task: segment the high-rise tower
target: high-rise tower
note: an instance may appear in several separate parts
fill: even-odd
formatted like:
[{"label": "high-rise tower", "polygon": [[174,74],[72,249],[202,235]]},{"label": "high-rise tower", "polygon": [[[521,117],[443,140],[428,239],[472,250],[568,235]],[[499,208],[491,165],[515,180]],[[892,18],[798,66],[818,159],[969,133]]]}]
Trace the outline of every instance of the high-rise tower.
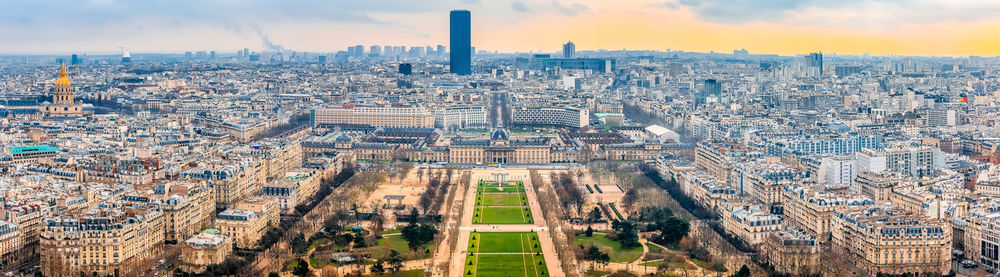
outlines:
[{"label": "high-rise tower", "polygon": [[575,44],[570,41],[563,45],[563,58],[567,59],[571,59],[574,58],[575,54]]},{"label": "high-rise tower", "polygon": [[471,15],[469,11],[465,10],[454,10],[450,12],[450,68],[450,72],[460,75],[467,75],[471,74]]}]

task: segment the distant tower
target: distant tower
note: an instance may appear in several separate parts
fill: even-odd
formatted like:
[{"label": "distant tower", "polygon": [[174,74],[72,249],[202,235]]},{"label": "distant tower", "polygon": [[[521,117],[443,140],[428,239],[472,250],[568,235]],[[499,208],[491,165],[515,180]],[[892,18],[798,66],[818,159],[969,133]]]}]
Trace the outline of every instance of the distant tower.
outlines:
[{"label": "distant tower", "polygon": [[810,53],[806,58],[807,65],[812,69],[810,70],[814,70],[818,69],[818,73],[817,76],[822,76],[823,74],[823,57],[822,53]]},{"label": "distant tower", "polygon": [[71,65],[76,65],[80,64],[80,60],[77,54],[72,54],[71,59]]},{"label": "distant tower", "polygon": [[68,106],[74,104],[74,97],[70,79],[68,78],[66,69],[65,65],[62,65],[60,73],[60,77],[56,80],[55,85],[53,89],[53,95],[52,99],[55,106]]},{"label": "distant tower", "polygon": [[120,47],[122,51],[122,54],[121,63],[130,63],[131,61],[131,57],[129,51],[124,47]]},{"label": "distant tower", "polygon": [[573,42],[569,41],[567,43],[563,45],[563,58],[567,59],[571,59],[575,57],[575,45]]},{"label": "distant tower", "polygon": [[471,74],[471,57],[472,53],[471,38],[471,15],[469,11],[465,10],[454,10],[450,12],[450,46],[451,50],[450,55],[450,71],[458,75],[467,75]]}]

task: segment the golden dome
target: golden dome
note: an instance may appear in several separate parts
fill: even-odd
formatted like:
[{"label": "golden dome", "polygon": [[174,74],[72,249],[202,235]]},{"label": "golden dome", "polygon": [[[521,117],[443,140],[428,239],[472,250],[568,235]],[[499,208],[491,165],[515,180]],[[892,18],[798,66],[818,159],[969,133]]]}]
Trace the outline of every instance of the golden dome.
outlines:
[{"label": "golden dome", "polygon": [[61,68],[60,76],[56,81],[55,85],[58,86],[62,86],[67,87],[71,86],[71,82],[66,73],[66,68],[64,64],[63,64]]}]

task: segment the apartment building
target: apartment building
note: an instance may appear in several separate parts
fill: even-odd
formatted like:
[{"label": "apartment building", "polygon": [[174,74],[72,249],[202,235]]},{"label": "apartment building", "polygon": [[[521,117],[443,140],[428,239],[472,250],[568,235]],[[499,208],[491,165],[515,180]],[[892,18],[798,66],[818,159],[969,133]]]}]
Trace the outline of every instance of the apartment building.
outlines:
[{"label": "apartment building", "polygon": [[175,243],[181,241],[205,227],[212,226],[212,222],[216,209],[215,190],[204,180],[194,182],[179,180],[175,180],[143,186],[137,186],[135,190],[126,194],[122,199],[130,202],[160,205],[164,215],[164,223],[165,241]]},{"label": "apartment building", "polygon": [[21,248],[18,232],[17,225],[4,221],[0,221],[0,264],[9,265],[21,260],[17,254]]},{"label": "apartment building", "polygon": [[511,125],[548,126],[559,126],[573,128],[580,128],[589,125],[590,119],[590,115],[589,110],[580,108],[570,107],[561,107],[524,106],[511,109]]},{"label": "apartment building", "polygon": [[763,242],[759,247],[762,260],[773,267],[774,272],[789,274],[795,276],[811,276],[820,273],[820,263],[821,249],[819,241],[813,236],[795,227],[786,228],[767,234]]},{"label": "apartment building", "polygon": [[845,256],[867,274],[874,275],[879,273],[892,274],[918,274],[925,273],[946,274],[951,270],[952,234],[950,226],[943,222],[932,219],[920,214],[904,213],[889,205],[858,207],[835,211],[831,225],[832,243],[834,251]]},{"label": "apartment building", "polygon": [[430,128],[434,127],[435,118],[433,113],[423,107],[419,107],[400,105],[394,105],[388,106],[384,105],[368,106],[349,104],[345,104],[341,106],[323,106],[312,109],[310,114],[313,128],[320,127],[338,125],[368,125],[376,127],[411,127]]},{"label": "apartment building", "polygon": [[786,186],[783,190],[783,198],[784,218],[788,224],[798,227],[804,232],[821,242],[829,241],[833,212],[840,209],[873,205],[874,201],[870,198],[845,186],[832,188],[828,188],[823,185],[813,185],[811,186]]},{"label": "apartment building", "polygon": [[69,213],[44,219],[45,225],[40,236],[42,272],[47,276],[93,275],[98,276],[108,275],[123,276],[131,274],[143,260],[157,256],[161,250],[164,240],[163,212],[154,207],[131,207],[119,206],[119,208],[100,208],[88,210],[82,213]]},{"label": "apartment building", "polygon": [[295,206],[304,203],[311,197],[316,194],[320,187],[321,177],[318,171],[312,169],[298,168],[287,172],[283,178],[276,179],[263,187],[262,194],[266,196],[275,198],[282,213],[289,214],[295,212]]},{"label": "apartment building", "polygon": [[180,254],[178,267],[185,272],[197,274],[202,273],[211,265],[220,264],[233,252],[233,239],[221,235],[221,230],[215,229],[207,229],[184,241],[180,246]]},{"label": "apartment building", "polygon": [[761,244],[768,234],[781,229],[783,221],[781,217],[767,212],[766,207],[762,207],[758,205],[735,202],[727,202],[721,205],[720,212],[724,228],[728,232],[733,234],[749,244],[753,245],[757,245]]},{"label": "apartment building", "polygon": [[180,177],[195,180],[205,180],[215,188],[216,209],[222,209],[228,208],[234,203],[246,198],[259,192],[266,181],[266,176],[267,172],[263,160],[248,158],[235,158],[226,160],[216,159],[207,161],[195,169],[180,173]]},{"label": "apartment building", "polygon": [[485,128],[489,126],[487,119],[487,110],[486,106],[480,105],[474,105],[470,106],[454,106],[440,107],[434,111],[434,127],[445,130],[455,130],[469,128]]}]

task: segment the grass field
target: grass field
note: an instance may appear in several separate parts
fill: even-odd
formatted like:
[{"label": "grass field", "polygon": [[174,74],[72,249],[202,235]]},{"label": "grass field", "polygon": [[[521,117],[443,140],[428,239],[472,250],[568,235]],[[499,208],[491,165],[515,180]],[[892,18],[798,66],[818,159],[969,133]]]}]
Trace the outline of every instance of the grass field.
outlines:
[{"label": "grass field", "polygon": [[533,223],[530,210],[526,207],[479,207],[476,212],[473,219],[473,224],[529,224]]},{"label": "grass field", "polygon": [[641,256],[643,251],[641,246],[626,250],[621,248],[620,243],[607,239],[604,233],[594,233],[592,237],[587,237],[584,235],[578,235],[574,241],[574,245],[588,247],[592,245],[598,247],[603,252],[608,253],[611,262],[633,262]]},{"label": "grass field", "polygon": [[485,233],[476,232],[470,237],[469,252],[484,253],[537,253],[541,251],[538,243],[538,237],[536,233],[518,233],[496,232],[483,232]]},{"label": "grass field", "polygon": [[520,194],[507,194],[505,193],[501,194],[491,193],[489,194],[482,194],[481,196],[477,196],[478,200],[477,201],[477,205],[486,206],[526,206],[527,204],[524,196]]},{"label": "grass field", "polygon": [[502,185],[498,185],[494,182],[480,181],[477,189],[475,207],[475,212],[473,219],[473,224],[530,224],[534,222],[532,218],[524,190],[524,185],[520,182],[510,182]]},{"label": "grass field", "polygon": [[540,253],[541,249],[538,245],[538,238],[536,233],[512,233],[474,232],[471,238],[468,248],[470,255],[466,256],[464,276],[504,277],[511,276],[547,276],[545,260]]},{"label": "grass field", "polygon": [[524,187],[515,185],[504,185],[500,186],[494,185],[489,185],[485,186],[481,186],[477,188],[477,193],[520,193],[524,193]]},{"label": "grass field", "polygon": [[[378,240],[378,245],[371,248],[372,258],[383,258],[388,256],[391,250],[396,250],[406,258],[411,257],[411,251],[408,246],[408,242],[404,239],[402,235],[388,235]],[[412,258],[420,259],[424,257],[426,249],[429,249],[430,245],[424,245],[423,249],[413,252]]]}]

